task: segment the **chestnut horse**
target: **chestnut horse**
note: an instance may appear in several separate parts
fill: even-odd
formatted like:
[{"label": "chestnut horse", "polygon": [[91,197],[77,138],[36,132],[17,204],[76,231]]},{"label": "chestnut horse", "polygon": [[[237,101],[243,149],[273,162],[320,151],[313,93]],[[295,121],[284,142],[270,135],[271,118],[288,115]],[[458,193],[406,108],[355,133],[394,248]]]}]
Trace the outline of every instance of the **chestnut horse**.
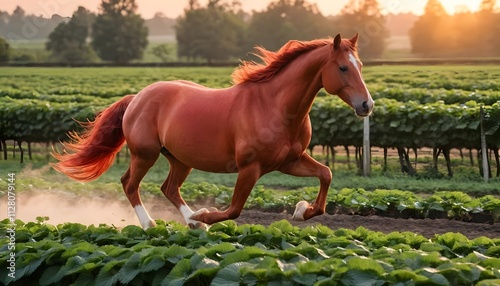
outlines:
[{"label": "chestnut horse", "polygon": [[[362,77],[361,71],[362,65],[357,54],[357,33],[352,39],[341,39],[339,34],[333,39],[314,40],[308,42],[290,41],[276,53],[257,47],[257,54],[265,63],[245,62],[232,74],[234,86],[223,89],[212,89],[187,81],[169,81],[153,83],[135,95],[126,96],[100,113],[94,121],[86,124],[86,130],[82,135],[70,134],[72,142],[63,145],[69,152],[53,155],[59,162],[52,165],[55,169],[78,181],[87,181],[95,179],[105,172],[112,164],[116,154],[126,142],[131,154],[130,166],[121,179],[125,194],[134,208],[143,229],[155,226],[155,222],[144,208],[139,191],[140,182],[162,153],[170,162],[170,171],[161,189],[164,194],[182,214],[187,224],[193,227],[204,227],[209,224],[238,217],[253,187],[261,176],[275,170],[295,176],[317,177],[321,183],[319,193],[313,205],[305,201],[298,202],[293,216],[293,220],[305,220],[324,213],[328,189],[332,178],[331,170],[315,160],[305,152],[311,138],[311,122],[308,114],[319,89],[324,88],[329,94],[336,94],[353,109],[357,117],[365,117],[371,114],[374,103]],[[193,212],[181,197],[180,187],[193,168],[209,172],[238,173],[231,204],[225,211],[203,209]]]}]

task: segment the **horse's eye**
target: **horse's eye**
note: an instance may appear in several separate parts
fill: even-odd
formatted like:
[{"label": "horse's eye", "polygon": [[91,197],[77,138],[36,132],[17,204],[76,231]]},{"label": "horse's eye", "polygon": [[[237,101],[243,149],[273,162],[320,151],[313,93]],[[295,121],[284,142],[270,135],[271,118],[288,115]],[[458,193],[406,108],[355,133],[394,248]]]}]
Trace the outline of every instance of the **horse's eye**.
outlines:
[{"label": "horse's eye", "polygon": [[340,71],[345,72],[348,70],[348,67],[344,66],[341,66],[339,67]]}]

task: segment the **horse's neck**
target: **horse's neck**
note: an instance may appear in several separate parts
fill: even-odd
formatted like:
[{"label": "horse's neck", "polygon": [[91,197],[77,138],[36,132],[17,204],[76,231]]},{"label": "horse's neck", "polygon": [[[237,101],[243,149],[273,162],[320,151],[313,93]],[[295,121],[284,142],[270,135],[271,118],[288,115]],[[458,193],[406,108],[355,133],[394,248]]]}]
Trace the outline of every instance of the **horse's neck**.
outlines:
[{"label": "horse's neck", "polygon": [[266,83],[272,85],[272,89],[277,91],[277,95],[271,95],[275,100],[277,107],[283,110],[288,118],[294,117],[298,124],[302,124],[303,120],[308,114],[315,98],[318,92],[322,87],[321,74],[321,70],[328,58],[325,54],[325,47],[321,47],[300,56],[296,59],[288,64],[281,72],[276,75],[274,79]]}]

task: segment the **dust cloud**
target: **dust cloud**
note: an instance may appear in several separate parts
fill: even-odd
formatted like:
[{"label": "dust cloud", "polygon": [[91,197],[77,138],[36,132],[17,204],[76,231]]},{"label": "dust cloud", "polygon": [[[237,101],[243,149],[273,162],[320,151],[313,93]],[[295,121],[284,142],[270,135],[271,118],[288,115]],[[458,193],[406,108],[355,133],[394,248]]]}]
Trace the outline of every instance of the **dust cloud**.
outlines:
[{"label": "dust cloud", "polygon": [[[50,191],[30,191],[18,193],[16,200],[16,218],[25,222],[36,221],[36,217],[43,216],[49,217],[47,223],[55,225],[67,222],[80,223],[86,225],[93,225],[97,226],[101,224],[113,225],[117,227],[123,227],[129,225],[140,225],[133,208],[125,197],[122,199],[117,199],[83,196],[79,196],[71,193]],[[165,199],[160,199],[154,200],[145,200],[144,204],[153,219],[161,219],[167,221],[174,220],[181,223],[185,223],[179,212]],[[7,195],[0,200],[0,218],[7,218]]]}]

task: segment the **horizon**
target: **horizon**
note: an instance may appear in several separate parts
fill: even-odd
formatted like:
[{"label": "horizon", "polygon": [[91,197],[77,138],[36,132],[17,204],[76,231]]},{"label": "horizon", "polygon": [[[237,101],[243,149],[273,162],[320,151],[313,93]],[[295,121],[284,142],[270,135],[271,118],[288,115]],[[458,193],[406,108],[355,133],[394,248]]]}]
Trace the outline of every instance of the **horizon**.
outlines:
[{"label": "horizon", "polygon": [[[38,1],[34,3],[30,0],[14,0],[2,4],[3,8],[1,10],[11,14],[17,6],[21,7],[27,14],[49,18],[54,15],[58,15],[64,17],[70,17],[77,10],[78,6],[82,6],[93,12],[97,12],[102,0],[64,0]],[[138,7],[138,12],[143,18],[148,19],[153,18],[155,14],[159,12],[170,18],[177,18],[183,14],[188,5],[188,0],[174,1],[161,1],[168,3],[163,3],[152,0],[136,0]],[[398,1],[390,0],[378,0],[379,4],[384,14],[398,14],[411,13],[417,15],[422,15],[427,0],[416,0],[411,1],[407,0]],[[454,14],[454,12],[468,10],[474,12],[478,10],[481,0],[441,0],[440,2],[445,8],[448,14]],[[334,16],[339,14],[343,7],[349,3],[349,0],[340,0],[334,2],[330,0],[315,0],[307,3],[316,4],[321,13],[326,16]],[[271,0],[241,0],[241,9],[246,12],[261,11],[266,9]],[[201,5],[206,5],[207,0],[201,0]]]}]

